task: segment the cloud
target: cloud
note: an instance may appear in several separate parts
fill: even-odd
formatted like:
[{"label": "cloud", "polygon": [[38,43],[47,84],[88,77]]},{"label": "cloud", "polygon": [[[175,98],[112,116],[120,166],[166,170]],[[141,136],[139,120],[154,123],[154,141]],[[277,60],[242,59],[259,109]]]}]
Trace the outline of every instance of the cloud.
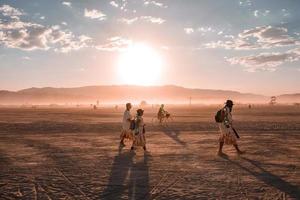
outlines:
[{"label": "cloud", "polygon": [[71,2],[63,1],[62,4],[63,5],[70,7],[72,7],[72,6]]},{"label": "cloud", "polygon": [[114,1],[111,1],[110,4],[111,5],[114,7],[119,7],[119,4]]},{"label": "cloud", "polygon": [[206,48],[219,48],[230,49],[241,50],[245,50],[258,49],[259,47],[258,45],[250,43],[244,40],[242,40],[238,38],[233,41],[222,41],[220,40],[216,42],[212,42],[204,44],[203,46]]},{"label": "cloud", "polygon": [[144,1],[144,5],[149,6],[147,5],[152,5],[163,8],[167,8],[167,6],[160,2],[154,1]]},{"label": "cloud", "polygon": [[84,16],[88,18],[95,19],[97,19],[101,21],[106,19],[106,15],[100,11],[95,9],[90,10],[85,8],[84,12]]},{"label": "cloud", "polygon": [[167,21],[161,18],[149,16],[144,16],[140,17],[140,19],[153,23],[160,24],[165,23],[163,22]]},{"label": "cloud", "polygon": [[118,19],[120,20],[118,21],[125,23],[129,25],[132,24],[138,20],[138,17],[134,17],[136,18],[129,18],[131,19],[125,18]]},{"label": "cloud", "polygon": [[96,49],[103,51],[122,51],[128,48],[129,45],[133,43],[132,42],[130,39],[123,38],[119,36],[117,36],[115,37],[109,38],[107,43],[105,44],[95,46]]},{"label": "cloud", "polygon": [[222,34],[224,33],[224,29],[216,29],[210,26],[204,26],[200,27],[190,27],[184,28],[184,32],[185,30],[186,34],[197,33],[201,35],[202,36],[209,34],[223,35]]},{"label": "cloud", "polygon": [[243,50],[264,49],[268,49],[273,47],[277,47],[297,45],[300,43],[299,39],[297,39],[289,35],[287,29],[282,27],[262,26],[251,29],[245,30],[237,36],[239,37],[234,37],[230,40],[224,41],[211,42],[203,45],[207,48],[221,48],[228,49]]},{"label": "cloud", "polygon": [[75,36],[72,32],[66,30],[62,30],[59,26],[46,26],[39,24],[31,22],[27,22],[23,21],[19,18],[13,17],[17,15],[19,16],[23,13],[14,7],[13,9],[9,8],[9,12],[5,9],[0,9],[0,16],[9,16],[4,21],[0,19],[0,45],[4,46],[8,48],[15,48],[27,51],[38,50],[36,49],[44,50],[53,49],[59,52],[68,52],[72,50],[77,50],[84,47],[88,46],[87,43],[92,39],[88,37],[83,35],[79,36]]},{"label": "cloud", "polygon": [[287,9],[282,9],[281,12],[283,17],[289,17],[290,15],[290,14]]},{"label": "cloud", "polygon": [[257,55],[253,55],[241,57],[235,57],[227,59],[231,64],[238,64],[243,66],[246,67],[246,71],[250,72],[261,71],[275,71],[279,65],[280,65],[285,62],[291,62],[298,61],[300,58],[300,48],[296,48],[283,53],[261,53]]},{"label": "cloud", "polygon": [[184,30],[186,34],[190,34],[194,33],[194,29],[192,28],[184,28]]},{"label": "cloud", "polygon": [[246,67],[246,71],[252,72],[257,71],[275,71],[277,67],[285,62],[293,62],[299,60],[300,56],[300,48],[298,48],[300,44],[300,39],[290,36],[287,29],[282,27],[262,26],[246,30],[245,30],[236,37],[231,37],[231,40],[224,41],[220,40],[215,42],[212,42],[202,45],[206,48],[218,48],[240,50],[253,50],[270,49],[276,47],[283,47],[294,46],[294,49],[279,53],[278,52],[268,53],[261,53],[257,55],[252,55],[240,57],[227,58],[227,61],[233,64],[238,64]]},{"label": "cloud", "polygon": [[253,13],[253,14],[255,17],[259,17],[263,16],[264,17],[268,15],[269,15],[270,11],[271,10],[266,10],[262,11],[258,10],[255,10]]},{"label": "cloud", "polygon": [[257,39],[256,42],[260,44],[261,48],[268,48],[277,46],[281,46],[294,45],[299,44],[299,40],[296,39],[288,35],[288,31],[287,29],[282,27],[262,26],[263,27],[257,27],[253,29],[247,30],[246,30],[238,36],[241,38],[252,38]]},{"label": "cloud", "polygon": [[4,16],[10,17],[13,18],[19,18],[17,17],[23,15],[26,13],[24,13],[20,10],[10,6],[11,5],[2,5],[0,8],[0,13]]},{"label": "cloud", "polygon": [[197,31],[205,33],[208,32],[216,32],[216,30],[211,27],[201,27],[197,28]]},{"label": "cloud", "polygon": [[130,25],[138,21],[139,20],[148,22],[156,24],[161,24],[165,22],[167,20],[165,20],[161,18],[149,16],[140,16],[142,17],[126,18],[122,18],[117,21],[119,21],[127,24]]},{"label": "cloud", "polygon": [[110,5],[114,7],[118,8],[122,11],[126,12],[128,11],[127,6],[128,8],[127,4],[128,6],[128,1],[126,0],[120,0],[116,1],[110,1]]},{"label": "cloud", "polygon": [[252,6],[252,1],[250,0],[241,0],[240,2],[239,0],[239,5],[242,6],[247,7]]}]

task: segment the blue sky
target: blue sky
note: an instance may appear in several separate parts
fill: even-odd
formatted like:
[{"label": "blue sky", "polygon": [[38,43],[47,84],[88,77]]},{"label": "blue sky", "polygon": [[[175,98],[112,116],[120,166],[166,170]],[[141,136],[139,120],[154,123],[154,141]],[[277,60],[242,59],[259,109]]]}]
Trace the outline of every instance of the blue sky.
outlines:
[{"label": "blue sky", "polygon": [[30,87],[42,87],[46,86],[63,87],[72,87],[76,86],[122,84],[117,75],[116,61],[121,53],[129,44],[142,42],[151,45],[162,57],[164,63],[161,78],[156,84],[160,85],[173,84],[194,88],[222,89],[271,95],[300,92],[300,11],[300,1],[294,0],[161,0],[154,1],[148,0],[69,0],[64,1],[48,0],[14,0],[8,1],[0,0],[0,89],[17,90]]}]

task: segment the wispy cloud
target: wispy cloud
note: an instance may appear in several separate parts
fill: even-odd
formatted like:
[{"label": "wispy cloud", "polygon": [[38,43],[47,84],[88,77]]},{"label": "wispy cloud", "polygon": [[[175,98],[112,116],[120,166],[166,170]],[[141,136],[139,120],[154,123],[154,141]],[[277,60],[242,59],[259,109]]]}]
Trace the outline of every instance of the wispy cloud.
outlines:
[{"label": "wispy cloud", "polygon": [[264,11],[259,10],[255,10],[253,13],[254,16],[257,17],[261,17],[261,16],[265,17],[265,16],[269,15],[270,11],[271,10],[262,10]]},{"label": "wispy cloud", "polygon": [[10,17],[11,18],[18,19],[19,17],[20,16],[25,14],[24,12],[20,10],[10,6],[11,5],[2,5],[0,8],[0,13],[4,16]]},{"label": "wispy cloud", "polygon": [[281,9],[281,14],[282,12],[283,17],[289,17],[290,15],[289,11],[286,9]]},{"label": "wispy cloud", "polygon": [[140,18],[140,19],[153,23],[157,24],[161,24],[165,22],[166,20],[163,19],[158,17],[147,16],[143,16],[141,17]]},{"label": "wispy cloud", "polygon": [[125,23],[129,25],[134,23],[138,21],[139,20],[149,22],[155,24],[163,24],[166,20],[163,19],[158,17],[146,16],[140,16],[142,17],[127,18],[123,18],[119,19],[119,21]]},{"label": "wispy cloud", "polygon": [[129,25],[132,24],[138,20],[138,17],[133,17],[135,18],[123,18],[119,19],[119,21],[125,23]]},{"label": "wispy cloud", "polygon": [[84,12],[84,16],[88,18],[100,20],[101,21],[106,19],[106,14],[105,14],[98,10],[94,9],[88,10],[90,9],[85,8]]},{"label": "wispy cloud", "polygon": [[110,5],[112,5],[114,7],[118,8],[119,6],[119,4],[114,1],[110,1]]},{"label": "wispy cloud", "polygon": [[241,33],[235,39],[224,41],[220,40],[216,42],[211,42],[204,45],[207,48],[219,48],[232,49],[241,50],[262,49],[268,49],[273,47],[277,47],[286,46],[296,45],[300,43],[299,39],[293,37],[288,34],[288,29],[281,27],[263,26],[247,30],[245,30]]},{"label": "wispy cloud", "polygon": [[246,67],[246,70],[250,72],[259,71],[275,71],[279,65],[285,62],[292,62],[300,59],[300,52],[298,47],[300,44],[299,38],[294,37],[288,34],[288,30],[282,27],[262,26],[251,29],[245,30],[236,37],[232,37],[231,40],[224,41],[220,40],[216,42],[211,42],[204,45],[207,48],[218,48],[240,50],[254,50],[271,49],[277,47],[286,47],[293,46],[297,48],[279,53],[280,52],[266,53],[261,53],[257,55],[252,55],[240,57],[226,58],[232,64],[238,64]]},{"label": "wispy cloud", "polygon": [[118,36],[107,39],[109,40],[107,42],[107,43],[95,46],[96,49],[103,51],[121,51],[126,49],[131,43],[132,45],[132,41],[129,39]]},{"label": "wispy cloud", "polygon": [[187,34],[191,34],[194,33],[194,29],[192,28],[184,28],[184,32]]},{"label": "wispy cloud", "polygon": [[252,1],[250,0],[240,0],[239,3],[240,6],[249,7],[247,6],[252,6]]},{"label": "wispy cloud", "polygon": [[300,48],[296,48],[283,53],[262,53],[257,55],[253,55],[241,57],[235,57],[227,59],[231,64],[238,64],[243,66],[246,67],[246,71],[252,72],[259,71],[276,71],[277,67],[283,63],[286,62],[291,62],[298,61],[300,58]]},{"label": "wispy cloud", "polygon": [[165,8],[169,7],[160,2],[154,1],[146,1],[148,0],[144,1],[144,5],[149,6],[147,5],[152,5],[163,8]]},{"label": "wispy cloud", "polygon": [[184,30],[186,34],[197,33],[201,35],[202,36],[209,34],[223,35],[222,34],[224,33],[224,29],[220,29],[214,28],[210,26],[203,26],[199,27],[190,27],[184,28]]},{"label": "wispy cloud", "polygon": [[[59,52],[68,52],[73,50],[77,50],[87,46],[87,42],[92,39],[83,35],[79,36],[75,36],[71,31],[62,30],[60,26],[44,26],[44,25],[32,22],[27,22],[20,19],[21,16],[25,14],[18,9],[14,8],[9,8],[9,13],[6,6],[3,8],[3,5],[0,9],[0,15],[8,17],[5,21],[0,20],[0,45],[3,45],[9,48],[15,48],[28,51],[37,50],[35,49],[45,50],[52,49]],[[17,18],[14,16],[19,16]]]},{"label": "wispy cloud", "polygon": [[70,7],[72,7],[72,3],[71,2],[63,1],[62,4],[63,5]]}]

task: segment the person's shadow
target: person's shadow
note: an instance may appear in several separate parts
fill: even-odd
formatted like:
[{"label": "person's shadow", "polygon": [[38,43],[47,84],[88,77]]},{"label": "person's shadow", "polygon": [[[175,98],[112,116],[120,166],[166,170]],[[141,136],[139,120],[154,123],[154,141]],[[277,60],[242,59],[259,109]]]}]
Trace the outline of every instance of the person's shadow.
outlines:
[{"label": "person's shadow", "polygon": [[180,141],[179,134],[180,136],[180,131],[171,129],[172,128],[164,127],[163,128],[163,132],[177,143],[183,146],[186,146],[186,142],[185,142],[181,140]]},{"label": "person's shadow", "polygon": [[[120,199],[124,198],[129,199],[144,199],[148,197],[149,193],[149,169],[148,165],[149,155],[145,153],[143,159],[134,163],[134,158],[135,154],[132,152],[123,152],[119,151],[119,155],[115,156],[113,164],[108,182],[106,188],[100,196],[101,199]],[[129,181],[126,180],[129,175]],[[128,192],[128,197],[126,196]]]},{"label": "person's shadow", "polygon": [[132,165],[130,172],[129,185],[129,199],[148,199],[150,190],[149,187],[149,164],[148,162],[150,158],[150,156],[148,153],[144,153],[144,158],[141,160]]},{"label": "person's shadow", "polygon": [[261,167],[261,163],[259,161],[255,161],[247,158],[241,157],[244,160],[250,163],[252,167],[246,167],[237,162],[231,160],[227,157],[223,155],[223,158],[244,170],[266,184],[276,188],[281,191],[287,194],[291,197],[296,199],[300,199],[300,187],[293,185],[272,173],[268,171]]}]

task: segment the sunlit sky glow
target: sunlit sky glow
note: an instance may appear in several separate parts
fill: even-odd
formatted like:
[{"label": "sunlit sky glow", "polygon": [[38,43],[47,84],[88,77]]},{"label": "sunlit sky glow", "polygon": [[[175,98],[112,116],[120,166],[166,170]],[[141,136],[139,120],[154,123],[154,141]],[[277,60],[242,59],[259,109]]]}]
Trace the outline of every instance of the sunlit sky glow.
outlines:
[{"label": "sunlit sky glow", "polygon": [[[112,1],[86,0],[68,0],[64,1],[48,0],[14,0],[8,1],[0,0],[0,89],[17,90],[30,87],[71,87],[91,85],[114,85],[121,84],[160,85],[173,84],[193,88],[220,89],[271,95],[300,92],[300,1],[294,0],[173,0],[116,0]],[[130,66],[127,71],[123,69]]]}]

